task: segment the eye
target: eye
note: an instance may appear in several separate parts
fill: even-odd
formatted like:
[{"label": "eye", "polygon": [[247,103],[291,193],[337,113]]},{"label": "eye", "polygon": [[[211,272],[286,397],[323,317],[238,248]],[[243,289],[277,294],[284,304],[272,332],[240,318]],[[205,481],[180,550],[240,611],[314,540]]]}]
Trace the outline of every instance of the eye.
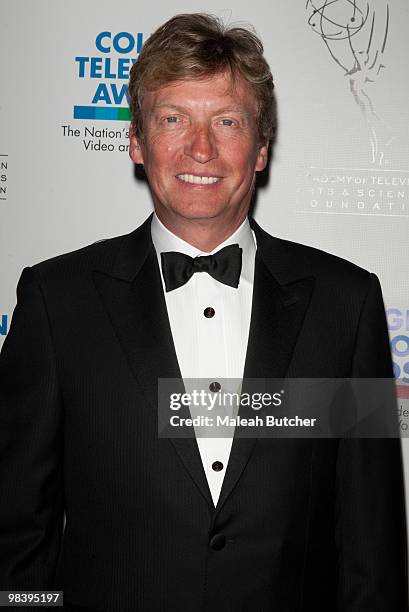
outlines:
[{"label": "eye", "polygon": [[220,120],[220,124],[228,127],[231,126],[233,126],[235,122],[234,121],[230,119],[225,118]]},{"label": "eye", "polygon": [[177,123],[179,119],[177,116],[167,116],[169,117],[165,117],[163,121],[168,124],[173,123]]}]

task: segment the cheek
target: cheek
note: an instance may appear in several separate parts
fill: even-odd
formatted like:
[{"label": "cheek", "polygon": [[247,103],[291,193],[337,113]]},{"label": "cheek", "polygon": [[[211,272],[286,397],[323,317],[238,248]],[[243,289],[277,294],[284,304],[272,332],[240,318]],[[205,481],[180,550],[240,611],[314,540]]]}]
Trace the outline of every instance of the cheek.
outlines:
[{"label": "cheek", "polygon": [[252,154],[242,156],[244,155],[238,155],[236,158],[232,159],[232,166],[235,170],[236,175],[242,180],[252,180],[253,176],[255,173],[256,156]]},{"label": "cheek", "polygon": [[219,147],[219,154],[226,162],[231,164],[231,167],[236,169],[238,171],[250,171],[251,168],[254,168],[257,156],[257,152],[254,146],[245,139],[231,139],[220,144]]},{"label": "cheek", "polygon": [[162,170],[165,172],[170,168],[175,166],[181,156],[180,153],[180,147],[177,146],[177,143],[165,142],[161,141],[156,143],[155,142],[151,143],[151,153],[149,157],[151,162],[151,166],[154,171],[160,174]]}]

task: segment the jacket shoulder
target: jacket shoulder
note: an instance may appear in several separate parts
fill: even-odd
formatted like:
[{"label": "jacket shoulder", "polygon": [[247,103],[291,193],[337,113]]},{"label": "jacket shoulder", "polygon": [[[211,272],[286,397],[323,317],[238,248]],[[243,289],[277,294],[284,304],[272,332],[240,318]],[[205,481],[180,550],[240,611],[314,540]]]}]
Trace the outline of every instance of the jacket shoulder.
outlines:
[{"label": "jacket shoulder", "polygon": [[258,227],[256,232],[257,242],[262,249],[270,268],[281,283],[288,283],[301,277],[313,276],[317,285],[328,289],[333,288],[348,290],[356,290],[359,294],[368,289],[371,282],[371,272],[349,260],[334,254],[309,245],[284,239],[270,234]]},{"label": "jacket shoulder", "polygon": [[282,243],[282,248],[292,249],[294,258],[304,260],[305,264],[310,267],[312,273],[318,274],[337,273],[356,276],[362,279],[368,275],[370,271],[347,259],[339,256],[327,251],[311,246],[278,238]]},{"label": "jacket shoulder", "polygon": [[42,280],[50,280],[81,276],[90,272],[96,267],[102,266],[108,269],[114,264],[117,254],[130,233],[110,238],[102,239],[75,250],[46,259],[31,266],[32,271]]}]

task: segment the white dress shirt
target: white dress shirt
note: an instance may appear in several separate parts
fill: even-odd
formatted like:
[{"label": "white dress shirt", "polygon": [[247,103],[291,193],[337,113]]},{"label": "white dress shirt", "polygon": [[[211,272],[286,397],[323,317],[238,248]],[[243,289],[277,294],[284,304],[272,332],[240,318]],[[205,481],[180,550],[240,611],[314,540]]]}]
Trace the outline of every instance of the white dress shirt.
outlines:
[{"label": "white dress shirt", "polygon": [[[256,248],[256,240],[247,217],[233,234],[209,253],[203,252],[181,239],[166,228],[154,213],[151,226],[152,239],[157,254],[160,270],[161,264],[160,252],[178,251],[191,257],[212,254],[228,245],[238,243],[242,250],[242,267],[238,289],[214,280],[207,272],[195,273],[185,285],[166,293],[162,274],[162,280],[170,325],[182,379],[209,378],[215,381],[222,379],[242,379],[248,340],[251,310]],[[219,497],[230,454],[234,429],[232,428],[231,438],[196,438],[204,469],[215,506]],[[215,314],[211,317],[205,317],[204,310],[209,307],[214,308]],[[216,463],[217,472],[212,466],[215,462],[221,462],[222,467]]]}]

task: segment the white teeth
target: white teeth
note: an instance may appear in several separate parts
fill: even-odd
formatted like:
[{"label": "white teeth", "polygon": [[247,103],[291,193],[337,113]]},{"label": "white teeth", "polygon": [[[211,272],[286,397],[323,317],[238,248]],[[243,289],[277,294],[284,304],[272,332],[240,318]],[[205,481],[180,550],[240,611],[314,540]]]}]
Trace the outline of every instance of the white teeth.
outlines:
[{"label": "white teeth", "polygon": [[178,174],[177,178],[185,182],[193,184],[213,184],[220,180],[220,177],[195,176],[190,174]]}]

